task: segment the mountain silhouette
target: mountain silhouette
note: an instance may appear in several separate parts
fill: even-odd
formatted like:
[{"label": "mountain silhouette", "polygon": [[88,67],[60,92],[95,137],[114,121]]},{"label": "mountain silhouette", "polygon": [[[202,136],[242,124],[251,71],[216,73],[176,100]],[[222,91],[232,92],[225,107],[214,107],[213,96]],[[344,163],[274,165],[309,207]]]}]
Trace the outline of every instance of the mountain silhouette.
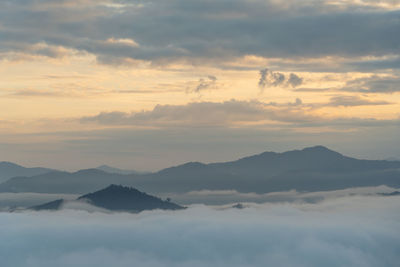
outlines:
[{"label": "mountain silhouette", "polygon": [[69,193],[80,194],[101,189],[110,184],[120,184],[134,187],[153,194],[164,193],[180,193],[201,190],[235,190],[241,192],[250,192],[263,193],[292,190],[305,191],[317,191],[336,190],[355,187],[386,185],[392,187],[400,188],[400,161],[372,160],[362,160],[348,157],[322,146],[315,146],[299,150],[295,150],[281,153],[267,152],[239,159],[235,161],[205,164],[197,162],[190,162],[185,164],[164,169],[156,173],[123,175],[107,173],[96,169],[83,170],[76,173],[54,172],[32,177],[17,177],[0,184],[0,192],[28,192],[51,193]]},{"label": "mountain silhouette", "polygon": [[38,211],[45,210],[59,210],[62,206],[64,202],[64,200],[62,199],[58,199],[44,204],[38,205],[28,208],[29,209]]},{"label": "mountain silhouette", "polygon": [[43,168],[36,167],[38,168],[27,168],[14,163],[8,162],[2,161],[4,162],[0,162],[0,182],[4,182],[10,178],[18,176],[24,176],[28,177],[43,174],[54,170],[51,169]]},{"label": "mountain silhouette", "polygon": [[157,197],[149,195],[134,188],[117,185],[113,184],[104,189],[91,193],[82,196],[77,199],[80,200],[87,200],[91,204],[103,208],[114,211],[131,211],[138,212],[146,210],[160,209],[167,210],[176,210],[185,208],[169,201],[165,201]]},{"label": "mountain silhouette", "polygon": [[[90,204],[105,209],[112,211],[117,211],[140,212],[146,210],[162,209],[163,210],[177,210],[186,208],[167,200],[163,200],[155,196],[149,195],[134,188],[117,185],[112,184],[104,189],[91,193],[80,196],[76,201],[85,201]],[[60,210],[66,201],[62,199],[56,200],[39,205],[31,207],[29,209],[38,211],[45,210]]]},{"label": "mountain silhouette", "polygon": [[67,172],[55,171],[32,177],[14,177],[5,182],[0,185],[0,192],[25,192],[48,193],[48,192],[81,194],[101,189],[113,183],[126,184],[130,184],[131,176],[109,173],[96,169],[86,169],[71,173]]}]

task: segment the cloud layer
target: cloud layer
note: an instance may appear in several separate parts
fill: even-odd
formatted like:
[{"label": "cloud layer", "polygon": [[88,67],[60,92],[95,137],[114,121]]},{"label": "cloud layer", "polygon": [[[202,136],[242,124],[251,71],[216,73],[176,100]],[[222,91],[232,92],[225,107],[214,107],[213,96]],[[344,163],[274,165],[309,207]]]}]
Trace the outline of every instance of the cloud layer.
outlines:
[{"label": "cloud layer", "polygon": [[351,197],[327,201],[317,204],[276,204],[256,205],[243,209],[213,209],[202,206],[195,206],[183,211],[175,212],[147,212],[136,215],[128,214],[106,214],[69,210],[58,213],[45,212],[9,213],[0,213],[0,233],[2,237],[0,244],[0,254],[3,266],[38,266],[42,267],[53,266],[174,266],[267,266],[396,266],[399,260],[400,240],[398,233],[400,229],[398,212],[399,206],[398,197]]},{"label": "cloud layer", "polygon": [[[13,1],[7,0],[0,3],[1,31],[0,45],[4,56],[11,53],[59,57],[64,54],[63,49],[94,54],[100,62],[111,64],[124,64],[136,60],[148,60],[157,62],[193,59],[207,60],[212,62],[250,55],[266,57],[311,57],[340,56],[355,57],[369,55],[390,55],[397,54],[400,42],[398,31],[400,24],[398,19],[399,13],[392,1],[382,1],[382,6],[374,5],[368,1],[340,1],[336,3],[329,1],[238,1],[224,0],[216,2],[207,0],[197,1],[178,0],[168,1],[112,1],[69,0]],[[46,44],[44,48],[36,47],[41,44]]]},{"label": "cloud layer", "polygon": [[154,109],[145,111],[128,113],[120,112],[103,112],[97,115],[93,116],[84,117],[79,120],[83,123],[96,122],[101,124],[116,125],[134,125],[138,126],[143,125],[153,126],[184,125],[203,126],[220,125],[230,125],[242,122],[255,122],[273,120],[271,121],[292,122],[298,122],[311,121],[314,117],[305,113],[307,112],[301,108],[301,100],[297,100],[293,103],[278,104],[273,102],[269,103],[264,103],[256,100],[250,101],[238,101],[233,99],[222,103],[214,102],[195,102],[184,105],[156,105]]},{"label": "cloud layer", "polygon": [[194,102],[183,105],[157,105],[151,110],[146,110],[128,113],[116,111],[112,112],[102,112],[93,116],[86,116],[79,119],[79,122],[83,124],[90,123],[96,123],[106,125],[114,125],[158,127],[166,127],[189,126],[197,127],[208,126],[231,126],[246,127],[251,124],[255,125],[292,126],[302,127],[345,126],[353,125],[357,127],[366,126],[399,125],[399,119],[390,119],[388,120],[371,118],[347,117],[334,117],[328,118],[321,116],[315,115],[314,111],[324,107],[346,107],[388,105],[391,102],[381,101],[375,101],[356,96],[333,96],[328,103],[319,103],[307,104],[297,97],[294,102],[281,103],[271,102],[262,102],[257,100],[245,101],[239,101],[234,99],[223,102]]},{"label": "cloud layer", "polygon": [[194,191],[181,194],[165,194],[164,198],[170,197],[176,202],[183,205],[195,204],[220,205],[234,204],[240,202],[266,203],[267,202],[286,202],[309,203],[317,203],[325,200],[329,200],[357,195],[362,196],[371,196],[383,193],[389,193],[399,190],[385,186],[379,186],[377,187],[373,187],[351,188],[340,190],[313,192],[298,192],[294,190],[282,192],[275,192],[263,194],[251,193],[241,193],[234,190],[222,190],[218,191],[214,190],[210,190]]}]

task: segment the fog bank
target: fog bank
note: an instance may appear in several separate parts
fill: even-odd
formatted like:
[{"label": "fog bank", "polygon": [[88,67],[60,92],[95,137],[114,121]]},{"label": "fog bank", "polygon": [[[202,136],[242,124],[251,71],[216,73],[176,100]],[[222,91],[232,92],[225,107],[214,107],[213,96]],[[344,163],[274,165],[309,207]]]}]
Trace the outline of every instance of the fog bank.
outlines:
[{"label": "fog bank", "polygon": [[160,211],[144,212],[139,214],[86,212],[68,209],[58,212],[34,212],[0,213],[0,256],[3,266],[52,266],[186,266],[360,266],[396,266],[400,260],[400,197],[356,196],[326,200],[317,204],[303,203],[287,203],[247,204],[248,208],[241,209],[223,208],[212,208],[200,205],[196,205],[182,211]]}]

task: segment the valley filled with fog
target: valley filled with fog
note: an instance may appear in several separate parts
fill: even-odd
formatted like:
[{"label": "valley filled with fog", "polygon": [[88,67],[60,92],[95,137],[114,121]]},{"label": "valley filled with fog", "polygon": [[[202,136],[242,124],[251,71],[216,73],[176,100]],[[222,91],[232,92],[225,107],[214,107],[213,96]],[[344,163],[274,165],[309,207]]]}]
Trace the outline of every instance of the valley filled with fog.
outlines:
[{"label": "valley filled with fog", "polygon": [[315,203],[297,201],[270,202],[259,204],[247,202],[242,204],[241,208],[234,208],[230,205],[209,206],[203,205],[189,205],[187,209],[175,211],[145,211],[137,214],[122,212],[107,212],[100,210],[83,209],[79,206],[67,205],[60,211],[20,211],[0,213],[0,256],[3,266],[86,266],[238,266],[396,266],[400,259],[400,196],[367,195],[347,195],[334,193],[333,195]]},{"label": "valley filled with fog", "polygon": [[400,0],[43,0],[0,0],[0,267],[400,267]]}]

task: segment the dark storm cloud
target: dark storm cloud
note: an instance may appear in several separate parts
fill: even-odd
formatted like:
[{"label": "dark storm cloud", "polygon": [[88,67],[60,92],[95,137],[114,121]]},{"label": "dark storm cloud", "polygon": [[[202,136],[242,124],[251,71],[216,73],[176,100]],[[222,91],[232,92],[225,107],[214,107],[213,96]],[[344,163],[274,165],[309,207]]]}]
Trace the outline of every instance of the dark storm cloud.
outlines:
[{"label": "dark storm cloud", "polygon": [[[251,54],[268,57],[314,57],[333,56],[356,57],[354,56],[397,54],[400,46],[400,23],[398,11],[347,6],[338,7],[319,1],[309,3],[268,1],[242,1],[234,0],[208,1],[179,0],[165,1],[103,1],[48,1],[15,1],[8,0],[0,2],[0,52],[37,53],[50,56],[58,56],[54,51],[33,51],[26,48],[39,43],[45,43],[51,46],[67,48],[96,55],[100,62],[114,64],[125,64],[128,59],[141,59],[156,62],[199,59],[215,62]],[[130,45],[125,42],[106,42],[111,38],[118,39],[130,39],[138,45]]]}]

